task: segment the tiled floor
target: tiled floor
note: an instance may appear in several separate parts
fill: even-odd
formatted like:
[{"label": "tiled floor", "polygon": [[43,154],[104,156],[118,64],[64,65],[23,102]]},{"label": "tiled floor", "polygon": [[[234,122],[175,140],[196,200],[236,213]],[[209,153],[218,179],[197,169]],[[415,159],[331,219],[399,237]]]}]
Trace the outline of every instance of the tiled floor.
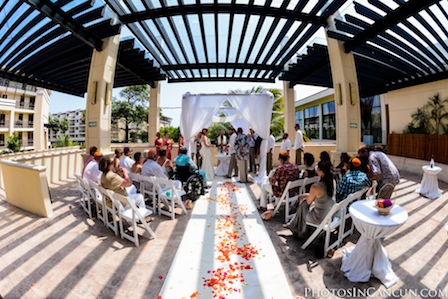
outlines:
[{"label": "tiled floor", "polygon": [[[0,199],[0,295],[6,298],[157,298],[182,237],[190,215],[181,215],[173,221],[164,216],[156,216],[151,225],[158,237],[153,240],[143,239],[138,249],[132,243],[115,236],[97,220],[88,219],[77,203],[78,195],[74,179],[51,187],[55,216],[51,219],[39,218],[9,205],[4,198]],[[282,213],[265,223],[285,272],[293,294],[309,298],[364,297],[368,294],[380,298],[400,298],[429,297],[448,298],[448,233],[444,227],[448,220],[448,185],[440,183],[443,196],[435,200],[424,199],[414,192],[420,185],[421,175],[404,173],[395,194],[396,202],[405,208],[409,214],[409,219],[401,228],[385,239],[384,244],[391,260],[393,269],[401,280],[388,291],[393,293],[389,295],[377,279],[372,279],[367,283],[350,283],[340,270],[343,248],[354,245],[359,237],[358,232],[346,239],[344,246],[336,251],[333,257],[315,260],[313,248],[300,250],[301,241],[292,238],[289,232],[281,227]],[[255,199],[260,191],[256,184],[247,184]],[[308,261],[317,262],[310,272],[307,268]]]}]

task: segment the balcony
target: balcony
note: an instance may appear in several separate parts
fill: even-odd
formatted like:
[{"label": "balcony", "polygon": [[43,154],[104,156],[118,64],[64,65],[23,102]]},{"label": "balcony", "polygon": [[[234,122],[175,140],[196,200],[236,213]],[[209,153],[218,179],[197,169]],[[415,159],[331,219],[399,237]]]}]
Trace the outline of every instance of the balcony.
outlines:
[{"label": "balcony", "polygon": [[27,140],[23,140],[22,145],[23,147],[34,146],[34,142],[33,139],[29,139]]},{"label": "balcony", "polygon": [[19,121],[21,120],[17,121],[16,121],[14,125],[15,128],[23,128],[24,126],[23,125],[23,121]]},{"label": "balcony", "polygon": [[5,121],[0,121],[0,129],[5,128],[9,128],[9,123],[8,123]]}]

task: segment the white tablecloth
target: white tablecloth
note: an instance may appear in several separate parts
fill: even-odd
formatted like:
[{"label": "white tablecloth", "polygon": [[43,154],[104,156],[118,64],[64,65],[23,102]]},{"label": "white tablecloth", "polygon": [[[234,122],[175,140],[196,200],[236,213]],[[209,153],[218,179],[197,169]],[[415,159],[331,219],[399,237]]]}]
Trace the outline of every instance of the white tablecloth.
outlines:
[{"label": "white tablecloth", "polygon": [[398,278],[393,271],[386,251],[381,242],[381,238],[385,237],[396,230],[407,220],[408,214],[403,208],[395,204],[388,216],[381,216],[375,206],[375,200],[364,200],[353,203],[350,207],[349,210],[355,225],[361,236],[355,247],[344,250],[345,256],[343,257],[341,269],[344,272],[347,279],[353,282],[366,282],[370,280],[371,275],[375,276],[388,288],[396,283]]},{"label": "white tablecloth", "polygon": [[219,165],[215,168],[215,174],[218,176],[226,176],[228,173],[229,163],[230,159],[230,155],[222,154],[217,154],[216,157],[219,161]]},{"label": "white tablecloth", "polygon": [[420,188],[416,190],[416,192],[427,198],[434,199],[435,199],[441,196],[441,191],[438,187],[438,180],[437,176],[439,172],[440,173],[442,169],[439,167],[435,166],[432,168],[428,165],[422,166],[422,168],[424,172],[423,177],[421,182],[421,186]]}]

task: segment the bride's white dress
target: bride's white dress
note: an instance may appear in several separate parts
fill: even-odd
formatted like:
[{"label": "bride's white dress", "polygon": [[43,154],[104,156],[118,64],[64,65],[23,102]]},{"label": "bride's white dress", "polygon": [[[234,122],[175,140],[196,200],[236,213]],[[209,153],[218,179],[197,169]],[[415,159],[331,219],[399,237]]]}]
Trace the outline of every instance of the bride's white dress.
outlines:
[{"label": "bride's white dress", "polygon": [[[202,157],[202,167],[206,172],[207,176],[207,180],[213,180],[214,178],[214,170],[212,157],[210,148],[205,145],[203,139],[201,142],[201,146],[200,153]],[[208,139],[205,135],[205,138],[207,138],[207,143],[210,144],[210,143]]]}]

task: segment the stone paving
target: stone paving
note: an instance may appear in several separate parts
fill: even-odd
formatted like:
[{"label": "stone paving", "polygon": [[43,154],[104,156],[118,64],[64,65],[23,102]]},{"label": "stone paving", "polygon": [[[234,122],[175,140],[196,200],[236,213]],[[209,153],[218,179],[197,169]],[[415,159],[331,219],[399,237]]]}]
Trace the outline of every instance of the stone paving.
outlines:
[{"label": "stone paving", "polygon": [[[133,243],[120,239],[96,219],[88,219],[77,202],[79,197],[75,180],[67,180],[60,184],[50,186],[55,214],[52,219],[40,218],[9,205],[0,193],[0,295],[6,298],[157,298],[182,237],[191,212],[187,215],[180,215],[174,221],[164,216],[156,216],[151,225],[157,235],[157,239],[149,240],[143,238],[140,247],[136,248]],[[448,233],[444,226],[448,221],[448,184],[439,183],[444,195],[435,200],[426,199],[414,192],[420,186],[421,174],[402,173],[402,179],[395,192],[395,201],[409,212],[409,220],[383,242],[391,260],[393,269],[401,280],[388,290],[375,278],[366,283],[350,283],[340,270],[343,249],[355,245],[360,235],[356,233],[346,239],[342,247],[337,250],[332,258],[315,259],[313,246],[306,250],[300,249],[301,241],[292,238],[291,233],[281,227],[282,212],[265,223],[286,274],[292,293],[298,297],[315,298],[364,298],[368,295],[375,298],[448,298]],[[260,190],[256,184],[247,184],[254,197],[258,197]],[[307,269],[310,261],[314,267]]]}]

